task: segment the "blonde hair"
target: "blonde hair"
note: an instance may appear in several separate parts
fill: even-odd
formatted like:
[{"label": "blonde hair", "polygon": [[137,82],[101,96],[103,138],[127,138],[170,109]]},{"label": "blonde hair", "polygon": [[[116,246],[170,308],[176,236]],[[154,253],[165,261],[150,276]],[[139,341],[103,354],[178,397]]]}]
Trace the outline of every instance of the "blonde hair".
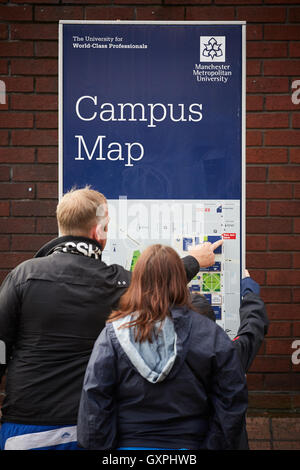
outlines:
[{"label": "blonde hair", "polygon": [[83,235],[87,236],[93,226],[106,221],[107,211],[107,200],[103,194],[87,186],[80,189],[72,189],[64,195],[57,206],[56,212],[57,220],[60,232],[64,235]]}]

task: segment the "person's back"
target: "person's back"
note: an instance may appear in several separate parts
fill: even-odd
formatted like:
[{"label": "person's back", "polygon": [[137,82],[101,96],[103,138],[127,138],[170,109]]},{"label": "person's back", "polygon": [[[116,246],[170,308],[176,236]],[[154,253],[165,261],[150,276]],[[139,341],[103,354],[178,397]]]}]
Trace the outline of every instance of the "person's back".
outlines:
[{"label": "person's back", "polygon": [[76,424],[78,406],[85,369],[94,343],[99,333],[103,328],[108,315],[119,299],[118,282],[124,287],[130,283],[129,274],[120,267],[108,266],[99,259],[56,251],[48,256],[37,258],[27,261],[11,272],[2,291],[3,296],[10,292],[14,297],[14,310],[10,307],[10,328],[18,333],[9,365],[6,383],[6,397],[2,409],[2,421],[43,425]]},{"label": "person's back", "polygon": [[157,245],[144,251],[136,264],[131,285],[121,301],[118,311],[112,313],[105,328],[96,342],[86,372],[78,418],[78,438],[80,445],[88,449],[137,448],[235,449],[238,445],[239,435],[244,423],[247,406],[247,390],[245,377],[234,346],[224,331],[217,325],[190,308],[188,291],[184,272],[178,256],[171,248]]}]

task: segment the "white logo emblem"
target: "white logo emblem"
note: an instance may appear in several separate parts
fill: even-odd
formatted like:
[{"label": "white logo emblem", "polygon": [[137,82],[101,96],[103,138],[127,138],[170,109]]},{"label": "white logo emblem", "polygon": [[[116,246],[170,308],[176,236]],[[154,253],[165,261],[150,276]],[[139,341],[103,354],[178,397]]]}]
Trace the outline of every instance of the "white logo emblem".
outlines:
[{"label": "white logo emblem", "polygon": [[225,52],[226,39],[225,36],[200,36],[200,62],[225,62],[226,57]]}]

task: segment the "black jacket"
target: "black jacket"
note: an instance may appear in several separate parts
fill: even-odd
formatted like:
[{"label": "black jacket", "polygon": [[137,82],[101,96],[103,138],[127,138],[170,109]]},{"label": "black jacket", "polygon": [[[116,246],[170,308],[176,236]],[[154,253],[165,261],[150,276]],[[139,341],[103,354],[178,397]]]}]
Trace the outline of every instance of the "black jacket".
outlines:
[{"label": "black jacket", "polygon": [[133,328],[119,328],[132,320],[131,316],[107,324],[95,344],[86,372],[79,410],[77,432],[79,444],[86,448],[104,450],[122,447],[130,447],[203,449],[218,450],[239,448],[240,434],[244,426],[247,407],[247,389],[245,376],[234,345],[222,328],[204,316],[184,307],[171,309],[171,318],[166,317],[161,331],[153,336],[153,342],[138,343],[134,339]]},{"label": "black jacket", "polygon": [[[109,266],[101,261],[100,246],[95,241],[78,237],[60,237],[43,247],[34,258],[24,262],[11,271],[2,284],[0,292],[0,340],[5,343],[8,367],[6,382],[6,395],[2,408],[2,421],[7,421],[25,424],[60,425],[76,424],[78,408],[84,373],[95,341],[104,326],[108,315],[118,302],[131,280],[131,273],[118,265]],[[195,258],[189,256],[183,259],[189,281],[199,271],[199,265]],[[81,255],[75,250],[64,249],[68,242],[80,248],[83,254],[85,246],[87,254],[96,253],[94,257]],[[5,371],[7,365],[0,365],[0,380]]]}]

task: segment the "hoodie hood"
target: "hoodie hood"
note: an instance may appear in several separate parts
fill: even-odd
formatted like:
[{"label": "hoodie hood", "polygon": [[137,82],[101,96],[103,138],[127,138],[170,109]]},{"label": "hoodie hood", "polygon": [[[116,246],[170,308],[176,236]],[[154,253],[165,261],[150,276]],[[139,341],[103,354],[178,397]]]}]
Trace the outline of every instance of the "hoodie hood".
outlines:
[{"label": "hoodie hood", "polygon": [[133,365],[144,379],[152,383],[162,382],[169,374],[173,367],[178,353],[177,346],[178,339],[173,320],[167,316],[161,325],[159,321],[155,325],[155,332],[152,343],[146,341],[141,343],[134,340],[135,327],[131,327],[119,328],[136,318],[134,313],[123,318],[113,322],[113,328],[119,343]]}]

